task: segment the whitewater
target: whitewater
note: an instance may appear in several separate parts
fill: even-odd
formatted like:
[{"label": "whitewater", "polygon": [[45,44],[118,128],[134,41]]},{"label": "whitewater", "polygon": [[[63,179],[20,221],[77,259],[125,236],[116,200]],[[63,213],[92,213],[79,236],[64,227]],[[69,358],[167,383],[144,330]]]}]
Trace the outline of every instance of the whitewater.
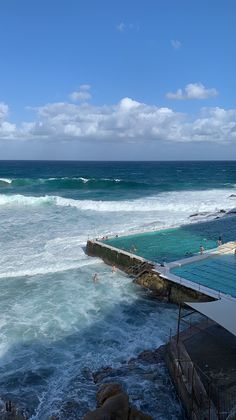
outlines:
[{"label": "whitewater", "polygon": [[[159,380],[154,382],[146,379],[146,366],[140,365],[129,375],[122,373],[122,366],[145,349],[154,349],[167,342],[170,331],[176,328],[177,310],[176,306],[155,301],[129,278],[119,271],[115,273],[99,259],[91,258],[85,254],[84,249],[88,238],[164,228],[192,222],[192,214],[202,213],[204,218],[213,218],[220,210],[230,211],[236,207],[236,168],[234,163],[197,164],[177,163],[160,164],[130,163],[84,163],[0,162],[0,220],[1,242],[0,265],[0,396],[3,401],[10,399],[25,410],[31,419],[43,420],[55,415],[62,419],[73,419],[72,405],[80,414],[80,419],[89,410],[95,407],[96,386],[92,374],[103,367],[111,366],[120,372],[119,378],[129,393],[132,403],[150,414],[156,419],[182,419],[181,408],[176,397],[164,366],[157,367]],[[99,284],[93,285],[92,276],[96,272],[100,278]]]}]

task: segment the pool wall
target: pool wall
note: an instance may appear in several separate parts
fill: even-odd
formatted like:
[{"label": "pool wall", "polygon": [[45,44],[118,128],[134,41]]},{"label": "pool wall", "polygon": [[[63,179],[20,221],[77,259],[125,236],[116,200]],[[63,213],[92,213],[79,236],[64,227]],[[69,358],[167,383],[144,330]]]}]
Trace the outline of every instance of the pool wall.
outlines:
[{"label": "pool wall", "polygon": [[[90,256],[101,258],[108,265],[114,265],[126,273],[135,275],[134,282],[150,290],[159,298],[163,300],[175,303],[178,303],[186,301],[209,301],[214,300],[212,297],[206,294],[185,285],[172,281],[164,276],[155,269],[154,268],[154,263],[143,258],[101,242],[94,240],[88,240],[86,248],[86,253]],[[135,267],[140,267],[142,263],[144,269],[135,274]]]}]

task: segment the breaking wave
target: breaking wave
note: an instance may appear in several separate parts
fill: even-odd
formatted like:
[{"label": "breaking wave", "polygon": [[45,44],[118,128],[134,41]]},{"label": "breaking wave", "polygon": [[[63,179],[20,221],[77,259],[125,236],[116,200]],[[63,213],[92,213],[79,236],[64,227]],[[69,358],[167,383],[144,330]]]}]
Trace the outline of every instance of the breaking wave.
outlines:
[{"label": "breaking wave", "polygon": [[10,179],[4,178],[0,178],[0,186],[3,185],[4,186],[5,185],[6,186],[11,184],[12,182],[12,180]]},{"label": "breaking wave", "polygon": [[41,186],[43,185],[49,188],[64,189],[98,189],[121,188],[130,188],[151,187],[151,185],[145,183],[132,181],[128,181],[116,178],[96,178],[74,177],[52,177],[50,178],[39,178],[35,179],[31,178],[16,178],[10,179],[0,178],[0,186],[22,187],[26,186]]},{"label": "breaking wave", "polygon": [[161,193],[157,195],[137,199],[117,201],[111,201],[79,200],[52,195],[38,196],[28,196],[17,194],[10,195],[6,194],[0,194],[0,206],[49,206],[72,207],[82,211],[107,212],[156,212],[160,211],[171,212],[182,212],[191,214],[193,212],[213,212],[223,210],[232,210],[235,206],[235,200],[232,189],[224,190],[213,189],[204,191],[186,191]]}]

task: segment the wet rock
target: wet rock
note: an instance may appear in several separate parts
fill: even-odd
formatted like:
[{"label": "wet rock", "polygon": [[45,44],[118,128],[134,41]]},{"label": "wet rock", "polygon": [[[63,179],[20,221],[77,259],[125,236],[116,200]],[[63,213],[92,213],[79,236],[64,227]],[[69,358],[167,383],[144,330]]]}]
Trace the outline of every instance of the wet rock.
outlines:
[{"label": "wet rock", "polygon": [[85,415],[84,420],[148,420],[152,420],[152,417],[141,412],[134,408],[129,405],[129,398],[126,392],[124,391],[119,383],[108,383],[102,385],[99,390],[97,394],[97,401],[98,407],[95,411],[90,411]]},{"label": "wet rock", "polygon": [[189,217],[192,218],[193,217],[204,216],[208,213],[207,212],[203,212],[201,213],[200,211],[199,213],[195,213],[190,215]]},{"label": "wet rock", "polygon": [[149,363],[159,363],[163,361],[163,357],[165,349],[165,345],[161,346],[157,349],[154,351],[150,351],[146,350],[139,354],[137,359],[140,360],[146,361]]},{"label": "wet rock", "polygon": [[105,367],[100,370],[92,374],[94,382],[96,383],[100,382],[106,377],[113,372],[113,369],[110,367]]},{"label": "wet rock", "polygon": [[101,385],[97,394],[97,401],[98,407],[102,406],[103,404],[107,399],[123,392],[123,390],[120,384],[118,383],[108,383]]},{"label": "wet rock", "polygon": [[133,407],[131,407],[130,410],[128,420],[152,420],[152,417],[146,414],[145,414],[138,410]]},{"label": "wet rock", "polygon": [[129,399],[127,394],[123,392],[109,398],[104,402],[103,406],[93,411],[88,412],[84,418],[84,420],[128,420],[129,410]]},{"label": "wet rock", "polygon": [[79,412],[80,406],[76,401],[72,400],[71,401],[67,401],[64,403],[61,412],[62,410],[62,414],[67,413],[65,414],[69,417]]},{"label": "wet rock", "polygon": [[236,208],[234,208],[230,210],[226,213],[229,214],[235,214],[236,212]]}]

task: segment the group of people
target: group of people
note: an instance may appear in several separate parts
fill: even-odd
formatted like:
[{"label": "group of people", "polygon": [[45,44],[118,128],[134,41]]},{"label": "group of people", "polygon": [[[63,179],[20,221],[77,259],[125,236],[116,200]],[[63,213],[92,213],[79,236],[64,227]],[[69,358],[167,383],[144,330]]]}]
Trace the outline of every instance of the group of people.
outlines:
[{"label": "group of people", "polygon": [[[94,273],[93,277],[92,280],[93,278],[93,283],[99,283],[99,277],[97,273]],[[112,267],[112,273],[115,273],[117,270],[117,268],[114,264]]]}]

